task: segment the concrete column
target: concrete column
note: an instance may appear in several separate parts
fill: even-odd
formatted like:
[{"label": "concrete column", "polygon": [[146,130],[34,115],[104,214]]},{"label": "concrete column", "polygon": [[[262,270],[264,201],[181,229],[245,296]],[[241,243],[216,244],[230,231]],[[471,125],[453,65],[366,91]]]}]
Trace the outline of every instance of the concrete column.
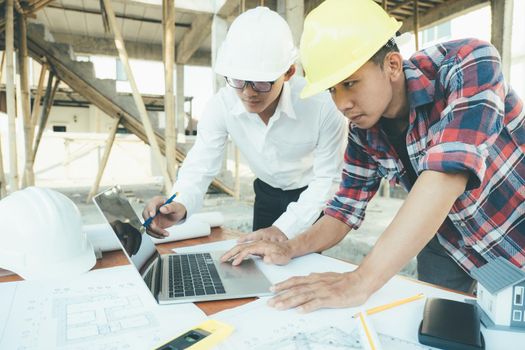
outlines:
[{"label": "concrete column", "polygon": [[509,81],[510,79],[511,51],[512,30],[513,14],[513,0],[491,0],[491,15],[492,19],[491,30],[491,42],[498,50],[501,56],[502,64],[502,69],[504,77]]},{"label": "concrete column", "polygon": [[[220,16],[214,14],[213,18],[211,35],[212,43],[212,55],[211,59],[212,65],[212,69],[214,68],[219,48],[223,41],[225,40],[228,28],[228,24],[227,20]],[[215,94],[219,89],[225,85],[224,77],[213,73],[213,90]]]},{"label": "concrete column", "polygon": [[177,129],[178,133],[184,135],[185,127],[184,96],[184,65],[180,64],[176,64],[176,93],[175,91],[176,99],[176,119]]},{"label": "concrete column", "polygon": [[[289,25],[293,36],[294,42],[297,48],[299,48],[300,39],[302,34],[304,22],[304,0],[286,0],[285,11],[285,18]],[[303,71],[302,66],[299,60],[297,62],[297,69],[296,74],[303,76]]]}]

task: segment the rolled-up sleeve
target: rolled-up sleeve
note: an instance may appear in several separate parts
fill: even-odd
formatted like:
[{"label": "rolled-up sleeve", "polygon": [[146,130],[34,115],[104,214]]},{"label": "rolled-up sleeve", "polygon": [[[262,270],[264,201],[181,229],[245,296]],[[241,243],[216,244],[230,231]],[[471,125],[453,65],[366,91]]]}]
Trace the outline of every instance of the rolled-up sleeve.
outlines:
[{"label": "rolled-up sleeve", "polygon": [[491,44],[486,45],[466,46],[459,53],[450,64],[450,68],[447,72],[440,75],[440,84],[443,88],[443,92],[446,98],[446,106],[441,113],[440,122],[433,125],[429,131],[429,145],[425,154],[420,160],[418,166],[418,173],[427,170],[431,170],[450,173],[467,172],[469,176],[467,191],[479,187],[483,179],[486,169],[486,158],[488,154],[488,149],[494,142],[503,128],[505,88],[501,71],[501,64],[498,52]]}]

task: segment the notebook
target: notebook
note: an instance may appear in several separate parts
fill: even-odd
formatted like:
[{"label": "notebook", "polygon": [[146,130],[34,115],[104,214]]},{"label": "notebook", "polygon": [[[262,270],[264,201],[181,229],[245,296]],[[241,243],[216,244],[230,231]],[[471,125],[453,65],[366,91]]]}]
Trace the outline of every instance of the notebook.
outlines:
[{"label": "notebook", "polygon": [[272,295],[269,289],[271,284],[252,259],[244,260],[239,266],[233,266],[228,262],[224,263],[220,262],[220,258],[224,252],[205,252],[186,254],[159,254],[151,238],[142,228],[142,223],[123,192],[118,185],[100,193],[93,198],[95,204],[112,228],[122,247],[124,252],[132,264],[137,270],[150,291],[159,304],[208,301]]}]

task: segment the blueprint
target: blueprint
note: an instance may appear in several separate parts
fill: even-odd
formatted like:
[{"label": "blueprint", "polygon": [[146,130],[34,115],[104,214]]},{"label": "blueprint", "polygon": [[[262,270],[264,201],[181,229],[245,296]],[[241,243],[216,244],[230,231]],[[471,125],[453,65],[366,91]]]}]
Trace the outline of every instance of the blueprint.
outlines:
[{"label": "blueprint", "polygon": [[[213,316],[213,318],[235,326],[235,330],[233,334],[218,346],[218,350],[235,350],[239,349],[264,350],[268,349],[277,350],[312,350],[371,349],[363,341],[358,320],[351,317],[351,313],[346,309],[319,310],[305,315],[294,310],[279,311],[266,306],[267,299],[253,302],[234,309],[224,311]],[[382,350],[429,350],[434,349],[415,342],[384,334],[379,333],[378,337]]]},{"label": "blueprint", "polygon": [[1,332],[0,349],[147,349],[160,344],[206,319],[202,311],[192,304],[185,304],[173,306],[159,306],[155,301],[134,269],[129,266],[123,266],[109,269],[97,270],[85,274],[73,281],[53,283],[47,282],[15,282],[8,284],[15,292],[10,294],[11,302],[2,302],[0,313],[9,314]]},{"label": "blueprint", "polygon": [[299,331],[294,326],[290,328],[284,328],[275,334],[273,339],[263,339],[260,337],[254,337],[245,341],[243,345],[250,349],[257,350],[273,349],[276,350],[294,350],[301,349],[308,350],[357,349],[362,349],[358,334],[356,332],[348,333],[335,326],[322,327],[311,332]]},{"label": "blueprint", "polygon": [[330,350],[335,349],[362,349],[360,339],[357,319],[352,319],[348,310],[322,310],[308,314],[301,314],[295,310],[279,311],[266,306],[267,299],[261,299],[234,309],[225,311],[212,316],[216,319],[233,325],[236,329],[232,335],[223,343],[221,343],[218,349],[250,349],[261,350],[265,349],[286,350],[303,349],[307,350],[322,349]]}]

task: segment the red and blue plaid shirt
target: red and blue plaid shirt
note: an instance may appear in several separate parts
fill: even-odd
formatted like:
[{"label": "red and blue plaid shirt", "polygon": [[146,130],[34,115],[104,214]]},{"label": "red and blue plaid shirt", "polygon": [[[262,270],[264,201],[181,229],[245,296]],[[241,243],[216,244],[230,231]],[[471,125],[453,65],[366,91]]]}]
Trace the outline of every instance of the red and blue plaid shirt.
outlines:
[{"label": "red and blue plaid shirt", "polygon": [[[439,241],[456,261],[468,271],[500,255],[520,267],[525,266],[525,111],[522,101],[503,79],[499,54],[491,44],[473,39],[465,39],[440,44],[414,54],[404,65],[410,111],[406,142],[410,162],[417,174],[429,170],[452,173],[467,172],[469,176],[466,190],[455,202],[447,218],[438,231]],[[379,123],[367,130],[351,127],[340,189],[328,204],[325,213],[346,223],[354,229],[359,227],[364,218],[367,204],[376,192],[383,177],[400,184],[410,191],[411,184],[403,165]]]}]

